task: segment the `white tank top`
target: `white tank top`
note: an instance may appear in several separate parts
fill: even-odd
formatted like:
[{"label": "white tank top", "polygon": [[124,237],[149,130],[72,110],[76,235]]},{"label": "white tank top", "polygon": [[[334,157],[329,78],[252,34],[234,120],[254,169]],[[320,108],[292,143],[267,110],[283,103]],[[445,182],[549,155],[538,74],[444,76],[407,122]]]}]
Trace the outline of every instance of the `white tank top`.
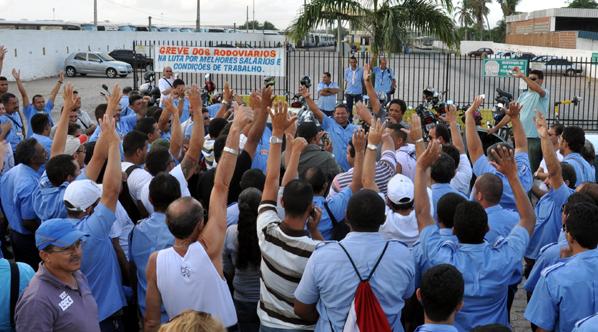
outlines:
[{"label": "white tank top", "polygon": [[157,285],[160,292],[163,304],[170,319],[188,309],[209,313],[219,320],[227,327],[235,325],[237,320],[234,304],[226,282],[218,273],[202,245],[198,241],[189,246],[186,254],[182,258],[172,247],[158,251],[156,268],[157,278]]}]

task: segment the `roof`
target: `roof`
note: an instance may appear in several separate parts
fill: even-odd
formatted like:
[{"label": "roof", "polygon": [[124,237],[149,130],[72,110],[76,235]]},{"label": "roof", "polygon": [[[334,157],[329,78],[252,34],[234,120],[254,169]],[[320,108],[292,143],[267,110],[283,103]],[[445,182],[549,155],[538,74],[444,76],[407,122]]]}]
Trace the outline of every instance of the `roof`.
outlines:
[{"label": "roof", "polygon": [[549,17],[567,17],[590,18],[598,18],[598,9],[589,9],[567,8],[554,8],[536,11],[509,16],[505,19],[507,23],[527,20],[536,18]]}]

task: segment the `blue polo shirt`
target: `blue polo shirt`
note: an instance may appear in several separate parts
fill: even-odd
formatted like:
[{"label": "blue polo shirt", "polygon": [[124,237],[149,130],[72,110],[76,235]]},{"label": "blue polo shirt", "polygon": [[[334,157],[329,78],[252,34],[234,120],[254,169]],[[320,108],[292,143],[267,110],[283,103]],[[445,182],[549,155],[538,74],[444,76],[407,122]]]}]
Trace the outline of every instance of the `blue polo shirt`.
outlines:
[{"label": "blue polo shirt", "polygon": [[564,157],[563,162],[564,162],[572,166],[575,171],[576,175],[576,187],[585,182],[596,182],[595,174],[596,176],[595,170],[580,154],[576,153],[571,153]]},{"label": "blue polo shirt", "polygon": [[345,94],[357,95],[361,95],[363,92],[363,70],[361,67],[357,67],[353,71],[351,67],[345,69],[344,74],[344,79],[347,83],[346,86]]},{"label": "blue polo shirt", "polygon": [[[483,155],[473,164],[473,172],[478,177],[486,173],[496,174],[503,182],[503,193],[499,204],[506,209],[517,210],[513,193],[506,176],[496,170],[490,163],[485,155]],[[525,192],[530,191],[533,183],[532,171],[530,170],[530,166],[528,153],[524,152],[517,152],[515,155],[515,160],[517,165],[518,175],[520,181]],[[469,198],[473,201],[473,196]]]},{"label": "blue polo shirt", "polygon": [[328,207],[336,219],[337,222],[341,222],[344,220],[349,200],[352,195],[352,191],[350,187],[346,187],[338,193],[327,199],[322,196],[313,196],[313,205],[320,208],[322,212],[322,216],[318,225],[318,229],[325,240],[332,240],[333,226],[332,221],[324,205],[325,202],[327,202]]},{"label": "blue polo shirt", "polygon": [[433,205],[434,217],[436,220],[438,219],[437,214],[437,205],[440,198],[449,193],[454,193],[459,195],[466,199],[469,198],[459,191],[455,189],[448,183],[435,183],[431,185],[432,195],[432,201]]},{"label": "blue polo shirt", "polygon": [[522,226],[516,226],[505,240],[491,245],[486,242],[479,244],[467,244],[445,241],[440,235],[436,226],[432,225],[423,229],[420,235],[420,241],[427,251],[428,259],[432,265],[447,263],[456,267],[462,274],[465,282],[464,299],[464,307],[456,314],[455,325],[460,332],[470,331],[473,327],[486,324],[497,323],[509,326],[509,322],[507,314],[507,298],[508,284],[517,266],[521,264],[524,252],[529,240],[528,232]]},{"label": "blue polo shirt", "polygon": [[[429,255],[425,247],[422,246],[419,240],[412,246],[412,254],[414,259],[416,271],[415,286],[416,288],[420,287],[421,279],[424,273],[433,266],[427,258]],[[453,233],[453,228],[440,228],[436,225],[432,226],[438,228],[438,232],[443,241],[449,240],[455,243],[459,242],[457,238]]]},{"label": "blue polo shirt", "polygon": [[120,100],[119,103],[119,107],[120,105],[121,110],[128,108],[129,104],[129,96],[127,95],[123,95]]},{"label": "blue polo shirt", "polygon": [[502,208],[500,205],[495,205],[485,209],[486,213],[487,213],[489,230],[486,234],[484,238],[490,244],[494,244],[499,237],[506,237],[510,234],[512,230],[518,223],[520,218],[518,213],[512,210]]},{"label": "blue polo shirt", "polygon": [[8,134],[5,138],[8,143],[10,143],[12,150],[16,152],[16,146],[25,138],[23,128],[24,130],[23,124],[20,117],[18,112],[15,112],[11,114],[6,113],[0,116],[0,124],[8,122],[12,122],[12,127]]},{"label": "blue polo shirt", "polygon": [[529,245],[524,256],[531,259],[537,259],[540,249],[547,244],[557,241],[562,227],[562,207],[566,202],[570,195],[576,192],[563,183],[558,189],[551,188],[537,203],[535,207],[536,221]]},{"label": "blue polo shirt", "polygon": [[439,324],[425,324],[416,328],[415,332],[458,332],[457,327],[456,329],[453,325]]},{"label": "blue polo shirt", "polygon": [[83,252],[83,257],[81,266],[81,270],[88,279],[90,288],[98,306],[99,321],[106,319],[126,305],[126,301],[122,285],[121,272],[115,252],[109,235],[112,226],[116,218],[114,212],[101,203],[99,203],[92,214],[79,221],[75,220],[77,228],[83,232],[89,234],[89,237],[84,238],[82,246]]},{"label": "blue polo shirt", "polygon": [[[190,103],[188,99],[188,98],[185,97],[183,105],[182,113],[180,117],[180,121],[181,123],[187,120],[190,116]],[[178,110],[178,107],[180,100],[177,98],[176,97],[173,101],[173,106],[175,106]]]},{"label": "blue polo shirt", "polygon": [[36,139],[37,142],[41,144],[44,148],[47,154],[47,157],[50,158],[51,152],[52,139],[51,139],[47,136],[41,135],[34,133],[30,135],[30,137]]},{"label": "blue polo shirt", "polygon": [[560,262],[568,261],[569,257],[565,258],[561,258],[560,255],[561,248],[569,246],[566,240],[562,241],[561,240],[558,242],[552,243],[542,247],[530,273],[526,280],[524,287],[528,292],[532,293],[535,288],[543,270],[548,267]]},{"label": "blue polo shirt", "polygon": [[121,108],[121,112],[120,115],[121,117],[128,116],[135,114],[136,114],[133,109],[130,108],[128,104],[126,107]]},{"label": "blue polo shirt", "polygon": [[44,110],[43,111],[39,111],[34,108],[33,104],[30,103],[25,109],[24,107],[24,114],[26,118],[29,125],[27,131],[27,137],[31,137],[33,134],[33,132],[31,128],[31,120],[34,115],[40,113],[46,114],[50,122],[50,126],[54,126],[54,123],[51,114],[54,104],[51,100],[48,100],[44,106]]},{"label": "blue polo shirt", "polygon": [[[303,303],[316,305],[319,316],[315,331],[328,331],[331,323],[336,331],[342,330],[355,294],[359,280],[348,257],[336,242],[325,242],[318,245],[306,264],[301,280],[294,293],[295,298]],[[414,291],[414,283],[415,271],[411,254],[408,248],[400,242],[391,240],[385,253],[373,276],[370,280],[370,285],[387,317],[392,331],[404,332],[401,322],[401,312],[404,306],[404,299],[410,298]],[[379,232],[368,233],[364,232],[351,232],[341,242],[355,263],[360,274],[364,279],[370,275],[374,264],[378,259],[387,241]]]},{"label": "blue polo shirt", "polygon": [[323,82],[319,82],[317,89],[318,97],[318,107],[322,110],[330,112],[330,111],[334,111],[337,103],[337,95],[335,94],[327,96],[319,95],[320,91],[326,88],[339,89],[339,85],[335,82],[331,82],[327,84]]},{"label": "blue polo shirt", "polygon": [[[158,251],[167,248],[172,247],[175,241],[174,237],[170,232],[166,224],[166,218],[165,214],[158,212],[153,212],[150,217],[139,221],[133,230],[130,239],[130,257],[136,266],[138,282],[137,297],[142,316],[145,312],[146,304],[146,292],[147,288],[146,269],[149,258],[152,252]],[[162,307],[161,318],[162,323],[168,321],[168,317],[165,310]]]},{"label": "blue polo shirt", "polygon": [[517,101],[522,105],[522,109],[520,113],[520,119],[527,138],[538,138],[538,135],[534,119],[537,111],[540,111],[547,118],[550,98],[549,95],[549,91],[544,89],[545,95],[543,98],[538,93],[530,89],[529,89],[521,93]]},{"label": "blue polo shirt", "polygon": [[379,67],[374,68],[373,73],[375,76],[375,82],[374,86],[377,93],[383,93],[385,94],[391,91],[392,87],[392,81],[394,80],[394,76],[392,70],[388,67],[384,69]]},{"label": "blue polo shirt", "polygon": [[561,262],[544,269],[524,313],[525,318],[539,327],[548,331],[572,331],[576,322],[581,319],[598,312],[598,301],[596,295],[598,291],[598,285],[595,280],[598,273],[598,250],[594,249],[578,253],[565,262]]},{"label": "blue polo shirt", "polygon": [[[129,132],[135,129],[137,119],[136,114],[131,114],[133,115],[123,116],[121,114],[120,120],[116,124],[116,130],[121,139]],[[93,142],[97,141],[101,133],[101,129],[98,125],[89,138],[89,142]]]},{"label": "blue polo shirt", "polygon": [[575,327],[572,332],[595,332],[596,328],[598,325],[598,313],[595,314],[587,317],[576,322]]},{"label": "blue polo shirt", "polygon": [[[10,304],[11,275],[9,261],[0,257],[0,288],[3,292],[0,292],[0,331],[11,331],[9,312]],[[17,263],[19,274],[19,289],[18,296],[21,296],[36,272],[28,264],[17,262]]]},{"label": "blue polo shirt", "polygon": [[30,220],[39,219],[33,209],[32,198],[33,191],[37,187],[40,177],[39,173],[30,167],[24,164],[18,164],[3,175],[0,181],[0,199],[2,207],[10,226],[12,230],[22,234],[28,235],[33,234],[22,226],[22,219]]},{"label": "blue polo shirt", "polygon": [[210,119],[214,118],[217,113],[220,109],[222,105],[221,103],[217,103],[215,104],[209,105],[207,108]]},{"label": "blue polo shirt", "polygon": [[67,218],[67,213],[64,203],[64,193],[69,183],[65,181],[59,187],[55,187],[48,178],[48,177],[45,171],[39,181],[39,184],[33,192],[33,208],[38,217],[43,221],[55,218]]},{"label": "blue polo shirt", "polygon": [[267,126],[266,126],[263,133],[261,138],[257,146],[252,162],[251,168],[260,169],[265,175],[266,171],[267,161],[270,146],[269,140],[272,135],[272,130]]},{"label": "blue polo shirt", "polygon": [[335,157],[336,161],[343,171],[347,171],[351,168],[346,157],[346,153],[348,144],[352,139],[352,135],[357,128],[354,124],[348,123],[344,128],[332,118],[324,115],[322,125],[323,129],[328,132],[333,148],[333,153]]}]

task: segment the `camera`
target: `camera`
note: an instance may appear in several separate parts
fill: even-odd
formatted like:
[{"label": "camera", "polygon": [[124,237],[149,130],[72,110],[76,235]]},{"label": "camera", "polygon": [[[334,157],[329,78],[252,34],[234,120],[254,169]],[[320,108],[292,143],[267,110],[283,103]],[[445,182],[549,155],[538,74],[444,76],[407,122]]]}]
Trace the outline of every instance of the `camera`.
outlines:
[{"label": "camera", "polygon": [[300,81],[300,85],[306,87],[306,88],[310,88],[311,86],[311,80],[309,76],[304,76]]}]

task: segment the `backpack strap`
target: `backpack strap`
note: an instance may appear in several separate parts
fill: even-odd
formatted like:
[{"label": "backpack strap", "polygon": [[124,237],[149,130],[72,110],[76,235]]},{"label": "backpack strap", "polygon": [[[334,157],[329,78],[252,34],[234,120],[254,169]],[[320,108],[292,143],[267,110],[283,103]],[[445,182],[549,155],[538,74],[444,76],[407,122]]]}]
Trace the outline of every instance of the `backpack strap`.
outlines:
[{"label": "backpack strap", "polygon": [[370,274],[366,280],[367,281],[369,281],[373,275],[377,268],[388,247],[390,241],[387,241],[382,252],[378,258]]},{"label": "backpack strap", "polygon": [[20,272],[17,264],[9,261],[10,271],[11,275],[10,290],[10,311],[9,311],[11,327],[15,327],[14,315],[17,301],[19,296]]},{"label": "backpack strap", "polygon": [[346,249],[340,242],[338,243],[341,248],[345,253],[350,261],[360,281],[369,281],[373,275],[378,266],[388,247],[390,241],[387,241],[384,247],[382,252],[374,265],[370,274],[366,279],[362,278],[353,260]]},{"label": "backpack strap", "polygon": [[333,225],[337,224],[338,222],[334,215],[330,209],[327,201],[323,201],[325,202],[323,204]]},{"label": "backpack strap", "polygon": [[125,172],[127,175],[127,177],[130,176],[135,169],[142,168],[139,166],[134,164],[130,166],[125,170]]},{"label": "backpack strap", "polygon": [[[360,281],[364,281],[366,280],[362,278],[353,260],[349,254],[344,246],[339,242],[338,244],[345,253],[351,263],[353,267],[355,272],[360,280]],[[377,263],[376,264],[377,266]]]}]

